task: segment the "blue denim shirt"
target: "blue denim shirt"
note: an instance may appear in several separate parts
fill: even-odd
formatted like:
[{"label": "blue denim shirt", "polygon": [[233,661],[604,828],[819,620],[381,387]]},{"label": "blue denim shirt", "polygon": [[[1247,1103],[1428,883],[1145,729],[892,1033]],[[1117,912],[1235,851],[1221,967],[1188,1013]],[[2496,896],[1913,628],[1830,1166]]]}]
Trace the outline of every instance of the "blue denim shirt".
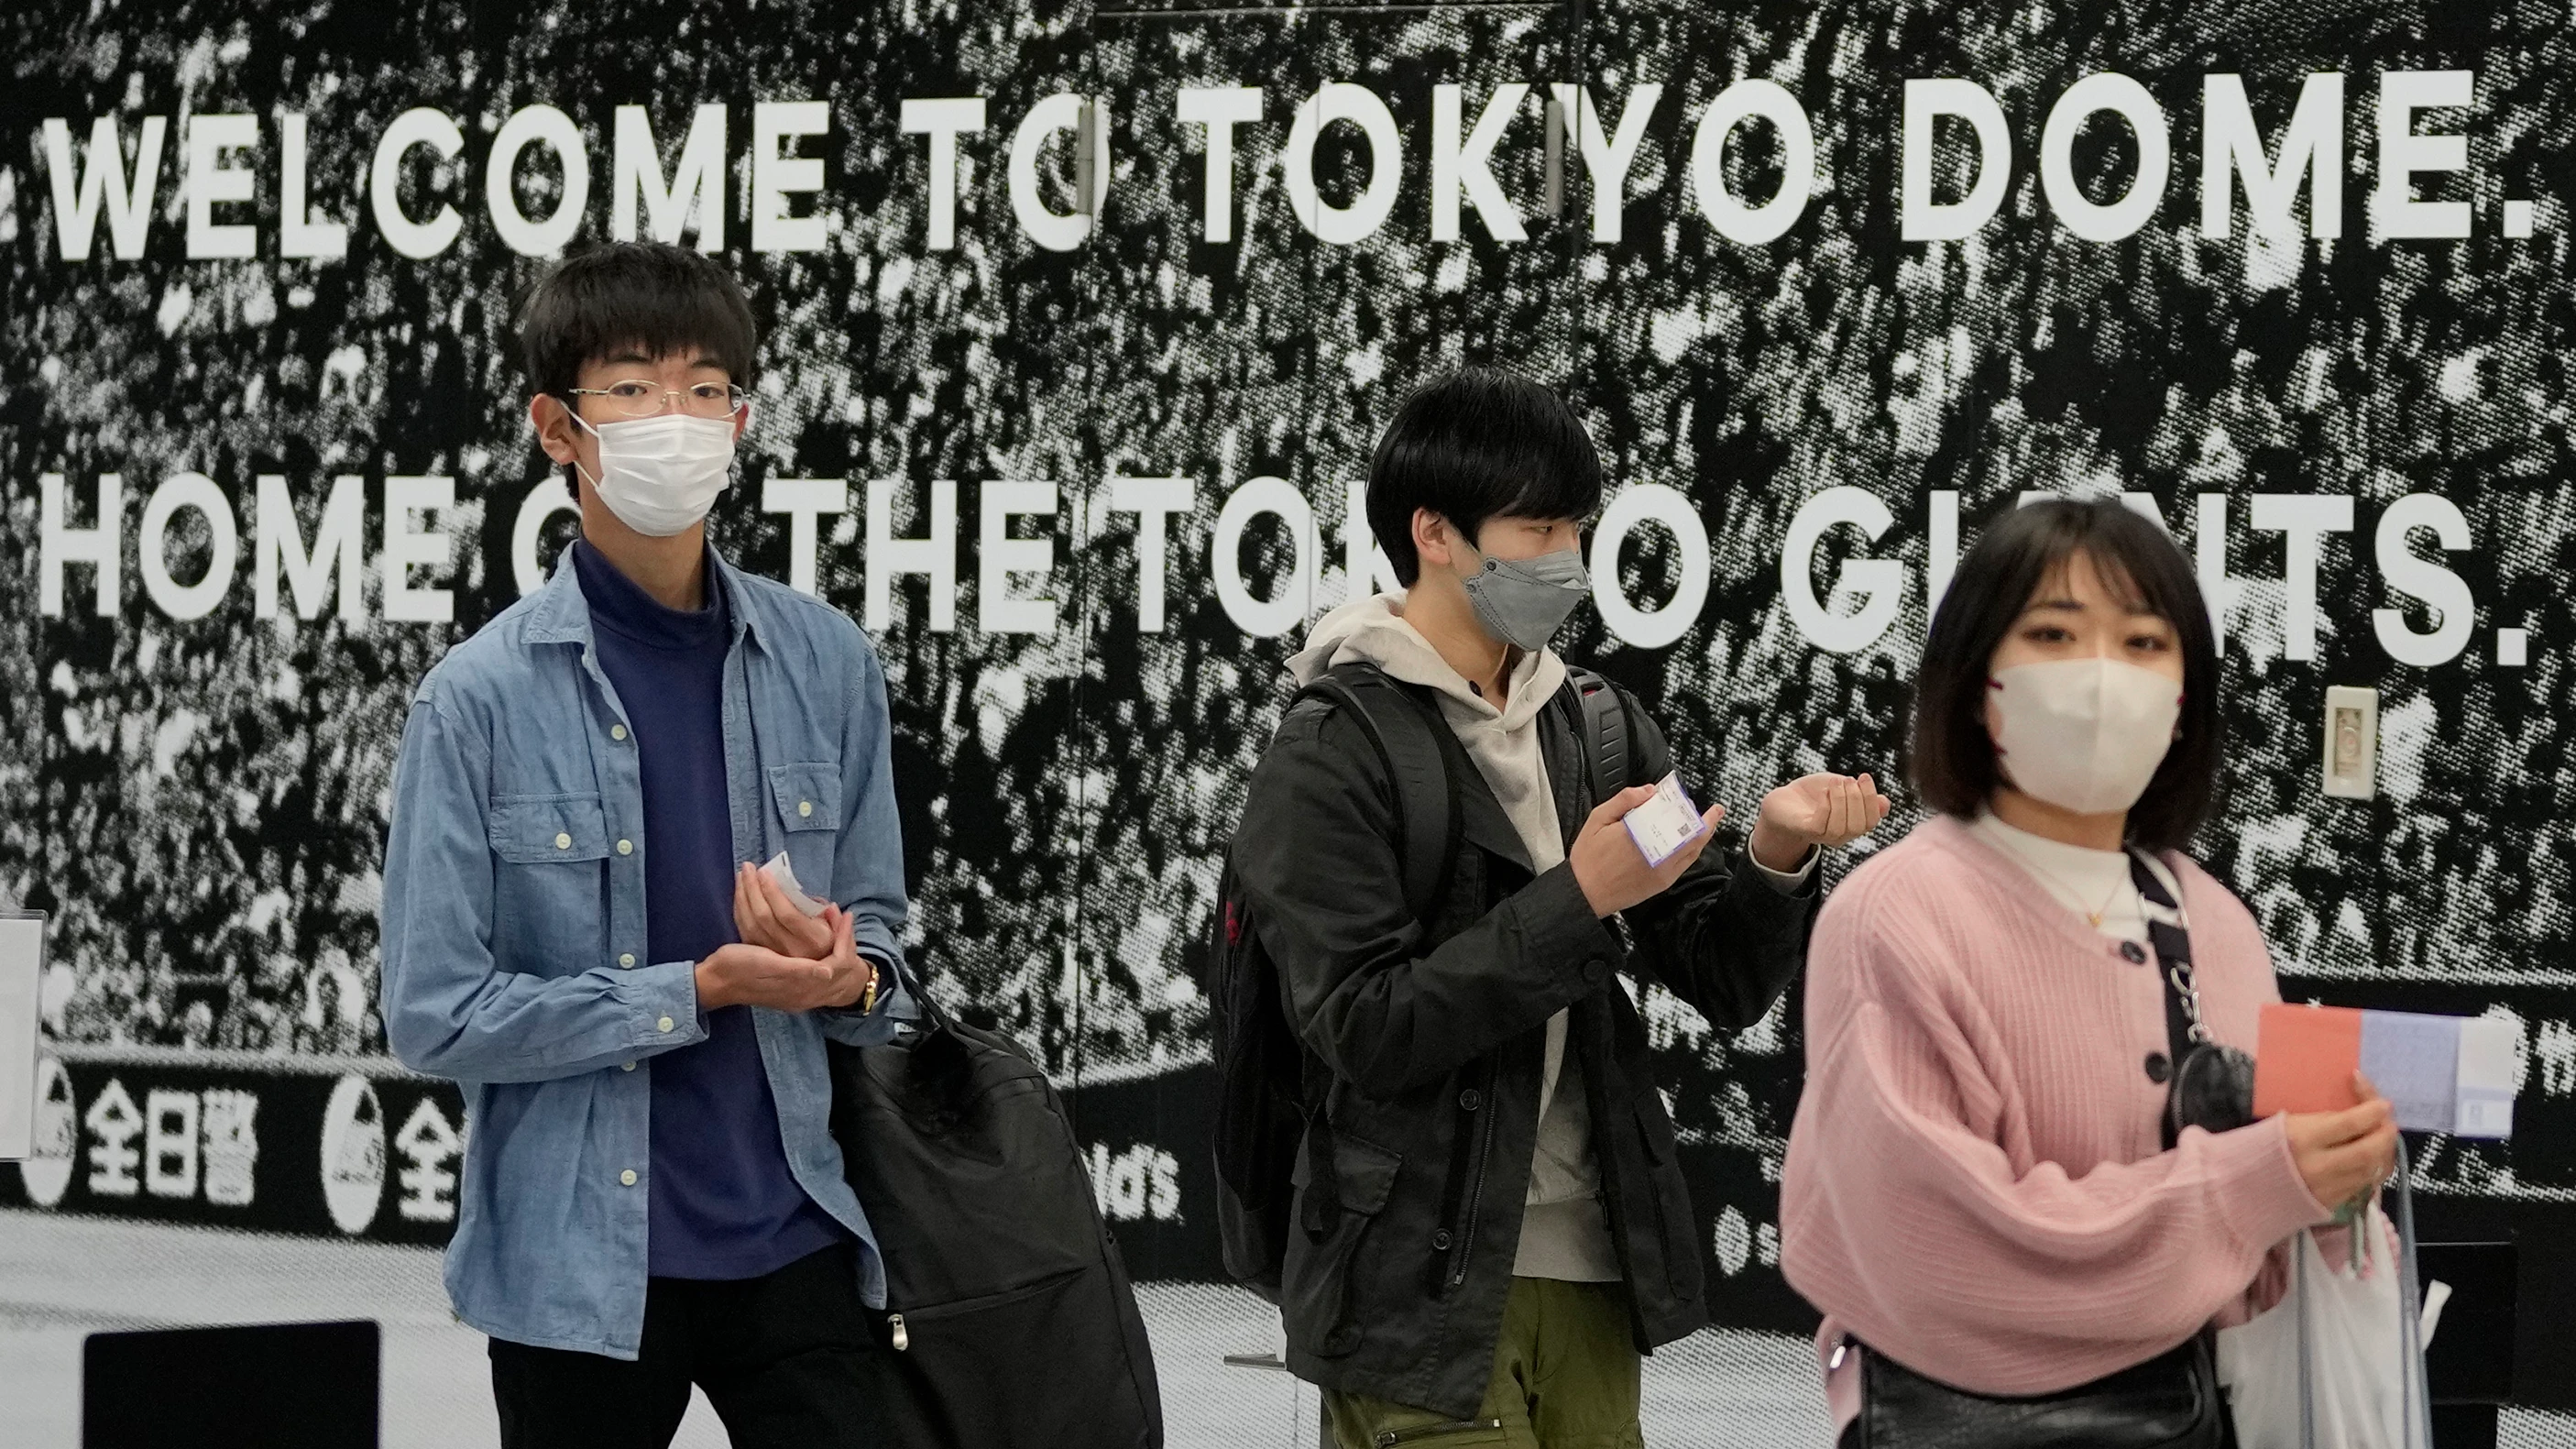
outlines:
[{"label": "blue denim shirt", "polygon": [[[636,1359],[641,1344],[648,1262],[650,1056],[705,1039],[691,961],[647,961],[642,790],[626,711],[595,659],[591,617],[572,568],[559,565],[551,581],[449,652],[416,691],[396,768],[382,903],[382,1008],[392,1049],[413,1069],[459,1081],[467,1103],[467,1151],[445,1281],[459,1317],[502,1341]],[[851,914],[859,952],[898,967],[906,906],[883,674],[866,636],[838,610],[724,564],[710,552],[709,582],[724,589],[733,622],[721,698],[734,858],[758,863],[785,849],[804,888],[837,901]],[[859,1239],[860,1294],[872,1308],[884,1305],[884,1267],[831,1135],[825,1041],[881,1043],[917,1012],[895,972],[874,1013],[754,1011],[755,1030],[796,1182]]]}]

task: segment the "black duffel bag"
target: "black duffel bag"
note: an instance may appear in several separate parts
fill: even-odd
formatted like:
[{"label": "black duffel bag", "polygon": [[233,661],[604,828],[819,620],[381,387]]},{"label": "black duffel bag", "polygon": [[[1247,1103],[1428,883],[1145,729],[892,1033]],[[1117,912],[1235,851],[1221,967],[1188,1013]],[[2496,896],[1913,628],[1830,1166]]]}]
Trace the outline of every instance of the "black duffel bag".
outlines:
[{"label": "black duffel bag", "polygon": [[1161,1449],[1162,1412],[1150,1345],[1121,1256],[1098,1212],[1087,1169],[1058,1095],[1042,1070],[1006,1037],[953,1021],[922,993],[924,1020],[902,1043],[864,1049],[830,1044],[834,1094],[831,1127],[843,1153],[846,1177],[867,1212],[887,1268],[888,1310],[874,1318],[878,1341],[902,1391],[886,1409],[895,1444],[911,1449]]}]

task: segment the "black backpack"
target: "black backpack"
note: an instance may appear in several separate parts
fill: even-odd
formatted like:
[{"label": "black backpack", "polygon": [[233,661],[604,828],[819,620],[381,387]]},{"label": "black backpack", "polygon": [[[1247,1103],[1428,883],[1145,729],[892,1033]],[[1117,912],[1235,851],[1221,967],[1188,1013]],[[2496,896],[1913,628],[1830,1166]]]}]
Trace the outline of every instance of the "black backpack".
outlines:
[{"label": "black backpack", "polygon": [[[1280,1295],[1296,1154],[1301,1139],[1311,1152],[1306,1232],[1323,1233],[1337,1208],[1329,1123],[1321,1110],[1329,1073],[1295,1035],[1278,971],[1260,943],[1252,913],[1230,856],[1222,877],[1210,959],[1212,1049],[1220,1080],[1214,1143],[1219,1182],[1217,1217],[1225,1267],[1232,1277],[1276,1304]],[[1369,663],[1335,665],[1301,688],[1289,706],[1320,698],[1358,724],[1396,790],[1403,895],[1416,920],[1433,923],[1455,869],[1464,829],[1458,770],[1473,768],[1427,690],[1396,681]],[[1598,801],[1633,783],[1637,765],[1625,693],[1592,670],[1569,666],[1566,686],[1548,708],[1570,710],[1585,763],[1591,800]]]},{"label": "black backpack", "polygon": [[861,1048],[828,1043],[834,1087],[831,1127],[843,1153],[845,1176],[869,1215],[887,1272],[887,1313],[874,1317],[879,1346],[899,1390],[884,1404],[891,1444],[907,1449],[1159,1449],[1165,1439],[1158,1383],[1147,1335],[1118,1248],[1098,1214],[1088,1168],[1055,1089],[1043,1071],[1006,1037],[952,1020],[923,994],[923,1029],[907,1043]]}]

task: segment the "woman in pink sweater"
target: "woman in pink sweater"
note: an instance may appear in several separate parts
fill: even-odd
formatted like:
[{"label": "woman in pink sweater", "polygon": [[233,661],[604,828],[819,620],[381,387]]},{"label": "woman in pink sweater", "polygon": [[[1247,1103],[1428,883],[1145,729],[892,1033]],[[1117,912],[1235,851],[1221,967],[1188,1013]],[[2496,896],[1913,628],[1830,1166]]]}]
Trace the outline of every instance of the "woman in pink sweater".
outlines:
[{"label": "woman in pink sweater", "polygon": [[2205,1379],[2190,1345],[2211,1326],[2238,1322],[2279,1295],[2274,1249],[2385,1179],[2394,1159],[2394,1119],[2372,1092],[2351,1111],[2274,1118],[2219,1131],[2165,1127],[2173,1060],[2156,933],[2186,932],[2200,1023],[2212,1042],[2251,1051],[2260,1006],[2279,997],[2259,926],[2232,892],[2179,852],[2207,811],[2221,745],[2213,635],[2191,568],[2163,532],[2115,501],[2033,503],[1995,522],[1961,564],[1937,612],[1917,683],[1911,772],[1938,814],[1854,872],[1823,906],[1812,938],[1805,1017],[1808,1080],[1790,1138],[1782,1186],[1783,1272],[1825,1318],[1818,1340],[1833,1420],[1846,1445],[1865,1443],[1864,1388],[1891,1402],[1906,1381],[2000,1398],[2059,1395],[2166,1356]]}]

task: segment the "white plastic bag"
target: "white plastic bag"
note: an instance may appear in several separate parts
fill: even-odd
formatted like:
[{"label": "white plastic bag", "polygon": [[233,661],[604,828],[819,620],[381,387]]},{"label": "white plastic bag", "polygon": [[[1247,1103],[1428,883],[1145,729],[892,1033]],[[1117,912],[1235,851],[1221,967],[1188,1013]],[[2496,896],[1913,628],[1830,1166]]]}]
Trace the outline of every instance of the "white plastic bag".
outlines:
[{"label": "white plastic bag", "polygon": [[[2383,1214],[2374,1202],[2368,1213],[2369,1263],[2358,1273],[2346,1262],[2329,1264],[2310,1232],[2297,1237],[2291,1287],[2279,1304],[2244,1325],[2218,1333],[2218,1373],[2229,1394],[2240,1449],[2423,1449],[2420,1433],[2411,1440],[2406,1430],[2410,1408],[2420,1415],[2425,1389],[2419,1358],[2411,1365],[2402,1330],[2401,1265]],[[2314,1435],[2302,1434],[2301,1316],[2304,1309],[2308,1339],[2306,1380]],[[2422,1341],[2428,1342],[2448,1288],[2433,1283],[2425,1294]]]}]

